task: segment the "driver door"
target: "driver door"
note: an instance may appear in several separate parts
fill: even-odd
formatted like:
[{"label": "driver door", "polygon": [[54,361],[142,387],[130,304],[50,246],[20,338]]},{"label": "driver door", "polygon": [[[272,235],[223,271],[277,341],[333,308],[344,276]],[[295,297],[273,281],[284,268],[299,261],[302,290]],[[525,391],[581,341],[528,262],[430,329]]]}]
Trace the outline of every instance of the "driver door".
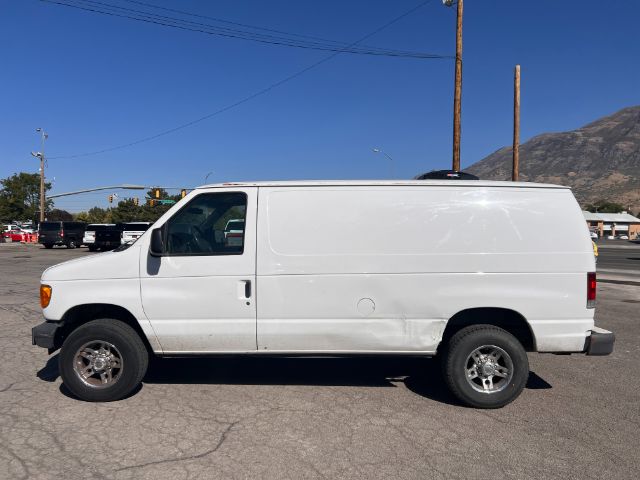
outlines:
[{"label": "driver door", "polygon": [[[143,307],[165,353],[247,352],[256,350],[256,311],[255,300],[257,188],[216,189],[197,194],[163,224],[153,226],[163,228],[166,256],[152,257],[148,251],[148,242],[140,255],[141,295]],[[244,230],[231,240],[225,237],[225,227],[230,220],[244,220]]]}]

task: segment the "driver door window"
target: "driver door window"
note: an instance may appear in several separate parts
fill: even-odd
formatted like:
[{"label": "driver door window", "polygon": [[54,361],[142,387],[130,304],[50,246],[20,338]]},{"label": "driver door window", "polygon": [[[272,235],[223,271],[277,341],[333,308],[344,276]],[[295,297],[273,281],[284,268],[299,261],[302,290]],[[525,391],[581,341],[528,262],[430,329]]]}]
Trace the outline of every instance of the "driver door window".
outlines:
[{"label": "driver door window", "polygon": [[166,241],[168,255],[241,255],[244,250],[245,222],[247,202],[246,193],[236,192],[202,194],[197,196],[167,222]]}]

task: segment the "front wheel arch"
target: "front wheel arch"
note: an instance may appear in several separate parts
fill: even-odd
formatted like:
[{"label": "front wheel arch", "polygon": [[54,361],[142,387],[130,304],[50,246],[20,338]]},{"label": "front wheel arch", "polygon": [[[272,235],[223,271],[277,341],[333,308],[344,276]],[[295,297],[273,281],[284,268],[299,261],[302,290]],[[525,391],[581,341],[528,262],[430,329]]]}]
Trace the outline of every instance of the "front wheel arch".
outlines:
[{"label": "front wheel arch", "polygon": [[118,305],[102,303],[93,303],[89,304],[76,305],[65,312],[61,319],[62,326],[56,334],[55,343],[55,349],[60,348],[66,338],[75,330],[84,324],[93,320],[106,318],[120,321],[128,325],[134,329],[144,344],[149,354],[154,356],[154,352],[147,337],[136,318],[130,311],[123,307]]}]

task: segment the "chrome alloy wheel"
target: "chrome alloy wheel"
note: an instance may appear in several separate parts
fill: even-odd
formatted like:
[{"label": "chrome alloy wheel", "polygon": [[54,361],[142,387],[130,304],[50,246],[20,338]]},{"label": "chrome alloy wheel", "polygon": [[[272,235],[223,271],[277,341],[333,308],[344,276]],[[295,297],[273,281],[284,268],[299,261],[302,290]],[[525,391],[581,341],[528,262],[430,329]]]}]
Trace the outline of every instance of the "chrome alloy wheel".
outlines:
[{"label": "chrome alloy wheel", "polygon": [[484,345],[474,350],[467,358],[465,365],[465,374],[467,381],[474,390],[480,392],[489,394],[499,392],[506,388],[510,383],[513,377],[513,373],[514,369],[512,359],[506,351],[499,347],[492,345]]},{"label": "chrome alloy wheel", "polygon": [[80,380],[87,386],[98,389],[111,386],[118,381],[122,374],[123,370],[123,363],[122,356],[117,348],[112,344],[106,341],[95,340],[86,343],[79,348],[74,357],[73,369]]}]

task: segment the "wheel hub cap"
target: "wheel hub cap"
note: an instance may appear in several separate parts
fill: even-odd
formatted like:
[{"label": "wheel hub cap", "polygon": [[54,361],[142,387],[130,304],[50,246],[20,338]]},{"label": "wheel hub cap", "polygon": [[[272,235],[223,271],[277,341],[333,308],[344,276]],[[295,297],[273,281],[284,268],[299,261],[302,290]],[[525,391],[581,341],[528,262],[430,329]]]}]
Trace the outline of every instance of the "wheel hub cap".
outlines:
[{"label": "wheel hub cap", "polygon": [[468,383],[476,391],[488,394],[495,393],[501,391],[507,387],[513,378],[513,363],[508,353],[501,348],[493,345],[484,345],[471,352],[467,358],[465,365],[465,375]]},{"label": "wheel hub cap", "polygon": [[74,359],[74,371],[80,380],[86,385],[93,388],[102,388],[109,387],[121,377],[123,369],[123,360],[119,351],[113,344],[103,341],[92,341],[86,343],[80,347],[76,353]]},{"label": "wheel hub cap", "polygon": [[99,356],[93,360],[93,365],[95,370],[101,371],[106,369],[110,369],[110,358],[103,355]]},{"label": "wheel hub cap", "polygon": [[481,367],[482,375],[485,376],[491,376],[495,374],[496,370],[494,363],[490,361],[486,361],[488,362],[483,363]]}]

